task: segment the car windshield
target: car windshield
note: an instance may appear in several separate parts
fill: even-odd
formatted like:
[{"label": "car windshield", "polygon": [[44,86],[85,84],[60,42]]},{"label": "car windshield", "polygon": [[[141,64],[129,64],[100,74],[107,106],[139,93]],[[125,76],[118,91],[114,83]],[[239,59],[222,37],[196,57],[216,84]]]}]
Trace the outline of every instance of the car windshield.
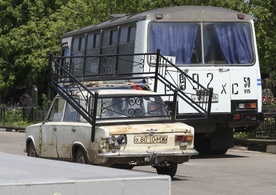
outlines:
[{"label": "car windshield", "polygon": [[165,104],[160,97],[156,96],[157,97],[125,97],[103,98],[99,98],[98,103],[97,114],[97,118],[105,118],[136,117],[159,116],[167,116],[168,114],[166,111],[166,106]]}]

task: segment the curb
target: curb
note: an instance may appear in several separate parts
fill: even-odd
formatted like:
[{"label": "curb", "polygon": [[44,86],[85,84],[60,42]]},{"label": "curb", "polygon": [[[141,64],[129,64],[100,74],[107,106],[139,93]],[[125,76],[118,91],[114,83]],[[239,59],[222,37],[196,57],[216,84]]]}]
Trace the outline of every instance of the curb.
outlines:
[{"label": "curb", "polygon": [[25,127],[21,127],[7,126],[0,126],[0,131],[4,131],[15,132],[25,132]]},{"label": "curb", "polygon": [[235,146],[237,146],[247,148],[247,150],[256,151],[265,152],[269,153],[276,154],[276,139],[249,139],[235,138],[234,142]]}]

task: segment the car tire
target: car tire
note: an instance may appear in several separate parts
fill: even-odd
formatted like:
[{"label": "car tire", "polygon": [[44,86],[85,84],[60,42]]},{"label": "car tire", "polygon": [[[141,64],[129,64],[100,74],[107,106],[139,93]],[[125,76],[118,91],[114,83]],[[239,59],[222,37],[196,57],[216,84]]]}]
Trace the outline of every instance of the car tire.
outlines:
[{"label": "car tire", "polygon": [[87,159],[85,153],[82,149],[78,149],[76,153],[75,160],[76,163],[87,164]]},{"label": "car tire", "polygon": [[37,157],[37,155],[33,142],[31,142],[28,144],[27,151],[27,156],[33,157]]},{"label": "car tire", "polygon": [[134,166],[132,165],[116,165],[118,164],[110,166],[113,168],[121,169],[132,170]]},{"label": "car tire", "polygon": [[171,164],[167,166],[164,166],[156,167],[156,170],[158,174],[162,174],[171,176],[172,179],[175,175],[177,170],[177,164]]}]

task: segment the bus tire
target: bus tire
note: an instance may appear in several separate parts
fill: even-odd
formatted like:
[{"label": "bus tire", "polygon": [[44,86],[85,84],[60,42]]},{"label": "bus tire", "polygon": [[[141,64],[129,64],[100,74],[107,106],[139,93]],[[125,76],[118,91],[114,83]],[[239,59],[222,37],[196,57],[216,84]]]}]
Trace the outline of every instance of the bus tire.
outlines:
[{"label": "bus tire", "polygon": [[228,149],[216,149],[218,150],[213,150],[213,154],[218,155],[223,155],[227,153]]},{"label": "bus tire", "polygon": [[211,155],[213,153],[211,149],[210,140],[211,139],[205,138],[201,140],[195,144],[195,148],[199,153],[199,155]]}]

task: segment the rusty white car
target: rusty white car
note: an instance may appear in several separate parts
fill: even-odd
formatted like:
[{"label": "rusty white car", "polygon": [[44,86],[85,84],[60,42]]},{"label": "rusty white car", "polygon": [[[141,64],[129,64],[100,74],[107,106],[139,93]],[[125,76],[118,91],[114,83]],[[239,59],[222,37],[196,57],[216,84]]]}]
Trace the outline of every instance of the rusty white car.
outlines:
[{"label": "rusty white car", "polygon": [[[25,132],[26,140],[26,151],[28,156],[37,157],[66,160],[76,162],[120,168],[131,169],[135,166],[150,165],[156,169],[158,174],[166,174],[172,177],[176,174],[177,169],[177,165],[188,161],[192,155],[197,155],[198,153],[194,148],[194,128],[181,122],[175,122],[173,115],[168,113],[167,106],[160,95],[154,92],[141,90],[103,89],[98,89],[90,92],[96,96],[91,98],[85,91],[72,91],[73,103],[58,95],[54,99],[44,122],[32,125],[27,127]],[[83,114],[81,109],[73,105],[79,105],[87,111],[87,115]],[[88,122],[89,117],[92,119]]]}]

